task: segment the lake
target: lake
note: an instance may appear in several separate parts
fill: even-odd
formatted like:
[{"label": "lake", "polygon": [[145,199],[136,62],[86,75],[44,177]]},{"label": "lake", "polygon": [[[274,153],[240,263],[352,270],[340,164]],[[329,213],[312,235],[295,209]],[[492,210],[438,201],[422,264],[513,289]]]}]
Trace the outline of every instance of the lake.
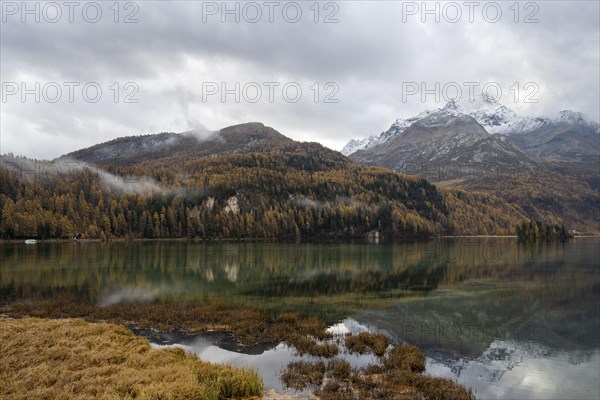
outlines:
[{"label": "lake", "polygon": [[[577,238],[567,243],[520,244],[513,238],[448,238],[415,243],[393,244],[288,244],[266,243],[211,243],[176,241],[117,243],[81,242],[23,244],[0,244],[0,300],[4,303],[20,300],[65,297],[101,305],[134,302],[159,302],[183,304],[216,304],[252,306],[275,312],[291,310],[318,315],[340,332],[366,330],[387,332],[396,342],[405,340],[420,347],[427,357],[427,373],[453,378],[473,389],[479,398],[541,399],[560,398],[600,398],[600,240],[596,238]],[[198,353],[207,361],[224,361],[258,368],[268,387],[282,390],[277,373],[294,357],[293,351],[282,344],[248,355],[226,346],[221,337],[206,335],[190,338],[155,335],[153,341],[160,344],[176,343]],[[354,357],[354,365],[370,362],[368,358]]]}]

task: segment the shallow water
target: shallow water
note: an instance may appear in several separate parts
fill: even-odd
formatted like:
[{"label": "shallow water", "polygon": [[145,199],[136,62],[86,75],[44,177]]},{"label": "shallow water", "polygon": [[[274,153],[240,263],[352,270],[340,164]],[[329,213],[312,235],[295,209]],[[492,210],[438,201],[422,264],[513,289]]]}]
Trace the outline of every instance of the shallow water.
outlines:
[{"label": "shallow water", "polygon": [[[161,334],[154,336],[153,347],[168,347],[174,345],[195,353],[204,361],[213,362],[226,362],[237,366],[254,368],[258,370],[267,388],[276,390],[278,392],[298,393],[297,391],[286,389],[280,380],[280,374],[292,360],[316,361],[320,358],[306,355],[299,356],[294,349],[283,343],[279,343],[256,354],[249,354],[245,351],[232,351],[221,347],[215,343],[214,336],[210,335],[199,335],[195,337],[186,339],[167,338]],[[349,361],[352,366],[359,368],[378,361],[375,355],[344,354],[340,356]],[[351,320],[346,320],[345,322],[350,328],[342,331],[356,333],[362,331],[368,331],[368,329]],[[337,333],[334,337],[334,341],[343,334]],[[344,348],[342,344],[341,348],[343,354]],[[308,391],[300,392],[306,395]],[[158,338],[160,343],[156,344]]]},{"label": "shallow water", "polygon": [[480,356],[471,360],[436,359],[428,356],[426,366],[428,373],[452,378],[474,389],[480,399],[599,399],[599,377],[600,353],[598,349],[586,351],[554,351],[546,347],[515,342],[496,341]]},{"label": "shallow water", "polygon": [[[295,310],[316,314],[333,324],[343,321],[351,327],[363,325],[372,330],[385,330],[397,341],[407,340],[425,350],[428,373],[452,377],[473,388],[481,398],[600,398],[600,344],[598,339],[600,326],[600,239],[576,239],[567,244],[518,245],[512,238],[440,239],[423,243],[384,245],[332,244],[291,244],[154,242],[118,243],[72,243],[0,244],[0,301],[7,302],[22,299],[67,297],[103,305],[126,302],[166,302],[184,304],[214,303],[252,305],[272,311]],[[241,354],[212,345],[211,338],[199,338],[183,343],[210,361],[225,361],[258,367],[268,386],[281,389],[277,374],[293,356],[291,350],[281,345],[254,355]]]}]

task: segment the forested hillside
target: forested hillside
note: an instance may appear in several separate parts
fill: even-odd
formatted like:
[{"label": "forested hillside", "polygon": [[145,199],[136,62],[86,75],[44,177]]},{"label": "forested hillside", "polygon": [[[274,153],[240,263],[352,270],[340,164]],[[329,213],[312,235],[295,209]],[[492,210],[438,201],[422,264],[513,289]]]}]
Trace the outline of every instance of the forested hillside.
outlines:
[{"label": "forested hillside", "polygon": [[455,186],[461,190],[485,192],[499,197],[511,204],[517,204],[530,219],[553,224],[563,225],[570,230],[575,230],[579,232],[594,233],[600,232],[600,191],[592,189],[584,179],[577,179],[542,170],[524,174],[487,174],[471,180],[460,182]]},{"label": "forested hillside", "polygon": [[376,232],[386,240],[446,234],[506,234],[525,218],[522,211],[493,196],[453,191],[441,191],[424,179],[395,173],[383,168],[359,166],[339,153],[317,144],[265,138],[248,137],[236,141],[237,151],[230,151],[221,144],[221,154],[198,156],[186,146],[152,159],[137,159],[134,163],[121,156],[119,163],[104,162],[101,169],[84,162],[63,158],[47,163],[5,156],[0,169],[0,232],[3,239],[24,238],[70,238],[78,234],[85,238],[257,238],[300,240],[364,238]]}]

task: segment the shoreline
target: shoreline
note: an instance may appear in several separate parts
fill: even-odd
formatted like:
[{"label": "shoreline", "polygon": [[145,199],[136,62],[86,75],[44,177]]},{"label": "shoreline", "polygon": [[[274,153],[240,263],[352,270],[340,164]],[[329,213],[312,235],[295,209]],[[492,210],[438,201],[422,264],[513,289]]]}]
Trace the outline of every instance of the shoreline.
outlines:
[{"label": "shoreline", "polygon": [[[430,241],[438,239],[454,239],[482,238],[501,239],[510,238],[517,239],[518,235],[442,235],[425,238],[421,237],[417,237],[404,240],[385,240],[381,239],[376,242],[365,238],[352,240],[289,241],[280,239],[232,238],[211,239],[189,238],[137,238],[133,239],[119,238],[113,238],[105,241],[100,239],[82,239],[78,240],[70,239],[36,239],[34,244],[41,243],[101,243],[105,244],[116,243],[172,242],[193,243],[247,243],[270,244],[399,244]],[[0,244],[28,244],[24,242],[30,239],[0,239]],[[576,235],[571,239],[592,238],[600,238],[600,233],[596,234],[588,234]]]}]

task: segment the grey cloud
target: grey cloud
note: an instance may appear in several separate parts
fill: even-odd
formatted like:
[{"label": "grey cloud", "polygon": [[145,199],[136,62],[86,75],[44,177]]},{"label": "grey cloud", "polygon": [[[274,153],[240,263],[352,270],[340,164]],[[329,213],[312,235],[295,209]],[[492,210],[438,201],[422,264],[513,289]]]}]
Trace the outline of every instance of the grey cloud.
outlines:
[{"label": "grey cloud", "polygon": [[[275,23],[221,23],[216,16],[203,23],[201,12],[202,2],[139,2],[138,24],[114,24],[109,13],[100,23],[21,23],[10,20],[2,24],[1,65],[3,82],[23,80],[101,82],[107,96],[95,105],[80,101],[51,104],[22,104],[13,98],[2,104],[1,151],[49,158],[119,136],[166,131],[216,131],[225,126],[248,121],[260,121],[298,139],[318,141],[339,149],[348,139],[382,132],[398,117],[408,117],[426,109],[440,106],[429,99],[424,104],[418,96],[402,101],[402,82],[449,83],[499,81],[506,91],[515,82],[535,81],[540,85],[539,104],[505,104],[524,114],[546,114],[567,108],[577,109],[599,121],[600,63],[599,2],[541,1],[536,24],[514,23],[506,2],[501,3],[505,14],[497,24],[486,23],[476,14],[476,23],[420,22],[417,17],[402,23],[402,2],[339,2],[338,24],[315,24],[308,13],[299,23],[291,24],[278,17]],[[291,104],[279,98],[274,103],[222,102],[215,97],[208,102],[202,102],[201,83],[207,81],[246,82],[299,81],[304,89],[303,101]],[[138,104],[113,103],[108,88],[115,81],[137,83],[140,87]],[[309,86],[314,83],[336,82],[339,86],[338,104],[313,103]]]}]

